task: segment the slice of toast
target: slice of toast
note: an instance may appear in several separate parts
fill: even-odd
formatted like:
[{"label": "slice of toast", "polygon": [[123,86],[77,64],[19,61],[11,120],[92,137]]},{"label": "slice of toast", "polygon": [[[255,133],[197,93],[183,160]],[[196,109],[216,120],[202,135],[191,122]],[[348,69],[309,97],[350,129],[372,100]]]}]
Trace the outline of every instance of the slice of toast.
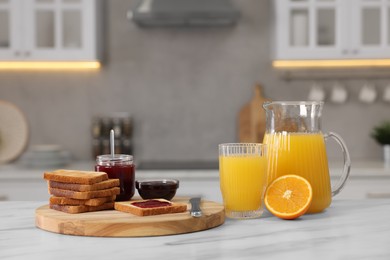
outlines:
[{"label": "slice of toast", "polygon": [[121,184],[120,183],[119,179],[109,179],[101,182],[89,185],[84,184],[66,183],[54,181],[48,181],[49,188],[55,188],[67,190],[80,191],[90,191],[101,190],[119,186]]},{"label": "slice of toast", "polygon": [[[127,201],[123,202],[115,202],[114,206],[116,210],[124,212],[131,213],[138,216],[147,216],[164,214],[177,213],[185,212],[187,209],[187,205],[180,203],[176,203],[163,199],[152,199],[148,200]],[[142,207],[139,206],[142,205]]]},{"label": "slice of toast", "polygon": [[116,197],[115,194],[114,196],[110,196],[106,197],[89,199],[84,200],[82,199],[75,199],[64,197],[51,196],[50,199],[50,204],[65,205],[81,205],[94,206],[98,206],[103,204],[107,202],[114,202]]},{"label": "slice of toast", "polygon": [[71,170],[67,170],[62,169],[51,172],[45,172],[44,175],[44,179],[51,181],[54,181],[66,183],[87,184],[89,185],[108,180],[108,176],[106,173],[102,172],[87,171]]},{"label": "slice of toast", "polygon": [[83,192],[68,190],[52,188],[49,188],[49,193],[52,195],[60,197],[64,197],[76,199],[88,199],[106,197],[110,196],[117,195],[121,192],[119,187],[114,187],[108,189],[93,191],[83,191]]},{"label": "slice of toast", "polygon": [[108,202],[98,206],[77,205],[66,205],[50,204],[50,208],[56,210],[61,211],[67,213],[75,214],[79,213],[96,211],[112,209],[114,208],[114,202]]}]

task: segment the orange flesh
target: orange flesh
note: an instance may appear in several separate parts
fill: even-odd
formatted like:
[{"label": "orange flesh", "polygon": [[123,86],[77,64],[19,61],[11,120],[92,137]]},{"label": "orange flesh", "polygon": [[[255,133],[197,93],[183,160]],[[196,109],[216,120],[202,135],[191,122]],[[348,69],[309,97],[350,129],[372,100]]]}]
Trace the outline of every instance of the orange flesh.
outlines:
[{"label": "orange flesh", "polygon": [[304,179],[298,176],[291,175],[287,175],[279,178],[272,183],[268,188],[266,194],[265,202],[268,209],[272,213],[276,216],[287,219],[293,219],[298,217],[304,214],[307,210],[309,208],[312,197],[312,192],[310,184]]}]

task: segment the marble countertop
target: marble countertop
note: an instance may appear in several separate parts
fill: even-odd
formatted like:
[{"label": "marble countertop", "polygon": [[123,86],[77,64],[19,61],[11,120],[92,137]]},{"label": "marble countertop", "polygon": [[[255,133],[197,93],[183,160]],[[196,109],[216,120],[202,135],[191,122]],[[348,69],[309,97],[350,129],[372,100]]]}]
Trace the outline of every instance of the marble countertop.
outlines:
[{"label": "marble countertop", "polygon": [[0,259],[87,259],[91,257],[95,259],[211,259],[390,259],[390,199],[381,200],[335,200],[325,212],[313,215],[305,215],[299,219],[291,221],[281,220],[267,213],[260,219],[246,220],[233,220],[227,219],[224,224],[216,228],[205,231],[179,235],[169,236],[137,238],[108,238],[69,236],[49,232],[36,228],[34,222],[34,210],[46,202],[0,202]]}]

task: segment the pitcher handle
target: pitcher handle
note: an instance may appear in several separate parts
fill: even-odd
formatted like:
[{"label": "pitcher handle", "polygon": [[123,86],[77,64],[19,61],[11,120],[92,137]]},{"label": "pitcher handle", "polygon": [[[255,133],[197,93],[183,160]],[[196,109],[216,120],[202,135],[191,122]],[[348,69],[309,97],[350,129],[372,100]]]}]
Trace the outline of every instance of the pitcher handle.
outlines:
[{"label": "pitcher handle", "polygon": [[349,152],[345,143],[341,136],[333,132],[330,132],[324,135],[325,139],[325,141],[328,137],[332,137],[340,146],[342,150],[343,154],[344,163],[343,172],[340,178],[338,183],[336,185],[332,186],[332,196],[334,196],[338,194],[343,188],[349,176],[351,167],[351,161]]}]

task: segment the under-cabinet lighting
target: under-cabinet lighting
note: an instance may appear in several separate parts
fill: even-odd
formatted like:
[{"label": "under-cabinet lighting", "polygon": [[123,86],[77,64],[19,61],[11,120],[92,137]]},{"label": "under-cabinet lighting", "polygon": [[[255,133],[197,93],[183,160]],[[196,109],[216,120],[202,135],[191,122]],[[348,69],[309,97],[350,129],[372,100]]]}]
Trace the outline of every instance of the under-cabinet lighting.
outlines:
[{"label": "under-cabinet lighting", "polygon": [[390,67],[390,59],[376,59],[378,60],[373,59],[369,60],[365,60],[275,60],[272,64],[274,68],[279,68],[283,69],[284,68],[338,68],[359,67]]},{"label": "under-cabinet lighting", "polygon": [[87,62],[81,61],[63,61],[59,62],[57,61],[53,62],[49,61],[48,62],[38,61],[25,62],[11,61],[4,61],[0,63],[0,70],[95,70],[100,68],[101,66],[100,62],[96,61],[85,61]]}]

